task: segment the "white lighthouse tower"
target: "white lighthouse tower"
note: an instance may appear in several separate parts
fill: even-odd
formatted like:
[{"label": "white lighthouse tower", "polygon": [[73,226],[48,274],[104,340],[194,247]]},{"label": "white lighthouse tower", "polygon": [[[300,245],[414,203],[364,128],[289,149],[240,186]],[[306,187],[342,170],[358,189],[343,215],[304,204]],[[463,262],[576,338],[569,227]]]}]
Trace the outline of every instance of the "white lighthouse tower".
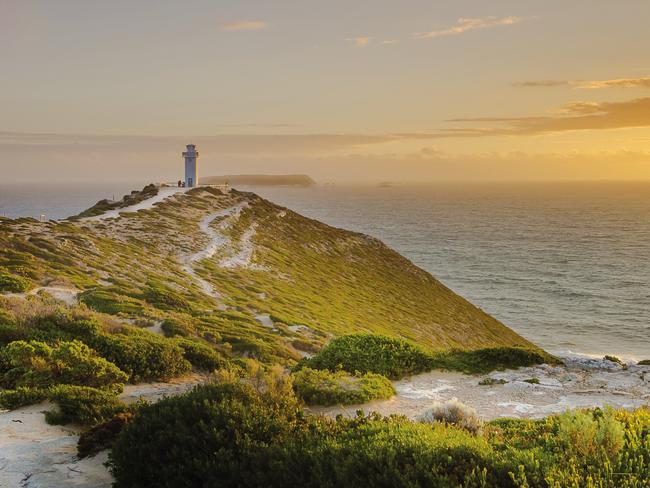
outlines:
[{"label": "white lighthouse tower", "polygon": [[185,186],[189,188],[198,186],[198,173],[197,160],[199,155],[194,144],[187,144],[186,147],[186,151],[181,154],[185,160]]}]

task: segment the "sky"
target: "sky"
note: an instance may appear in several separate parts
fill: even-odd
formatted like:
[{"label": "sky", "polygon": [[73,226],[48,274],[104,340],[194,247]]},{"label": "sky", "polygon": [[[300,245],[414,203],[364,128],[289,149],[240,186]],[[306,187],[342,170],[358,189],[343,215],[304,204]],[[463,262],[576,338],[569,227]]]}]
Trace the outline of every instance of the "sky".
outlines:
[{"label": "sky", "polygon": [[186,143],[198,144],[201,174],[305,173],[321,182],[370,181],[650,180],[650,2],[646,0],[264,0],[108,1],[86,0],[0,0],[0,176],[4,182],[176,180],[182,171],[181,151]]}]

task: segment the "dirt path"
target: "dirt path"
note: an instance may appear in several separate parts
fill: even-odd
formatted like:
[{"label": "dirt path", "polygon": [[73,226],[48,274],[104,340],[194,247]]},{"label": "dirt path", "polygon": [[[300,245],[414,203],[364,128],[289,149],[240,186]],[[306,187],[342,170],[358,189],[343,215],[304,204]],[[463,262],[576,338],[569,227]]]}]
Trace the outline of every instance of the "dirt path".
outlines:
[{"label": "dirt path", "polygon": [[24,299],[28,296],[33,296],[42,291],[47,293],[56,299],[64,302],[68,305],[73,305],[77,303],[77,297],[82,291],[72,287],[44,286],[35,288],[25,293],[7,293],[0,295],[6,297],[20,298]]},{"label": "dirt path", "polygon": [[[206,247],[193,254],[179,257],[183,269],[201,289],[207,295],[217,299],[221,298],[220,293],[214,288],[212,284],[198,275],[194,270],[193,265],[201,260],[210,258],[219,250],[224,247],[230,245],[230,239],[224,235],[222,231],[232,225],[233,219],[238,219],[241,212],[248,204],[247,202],[241,202],[233,206],[210,214],[203,218],[199,225],[202,232],[207,235],[210,239]],[[217,231],[210,226],[217,219],[224,219],[219,223]]]},{"label": "dirt path", "polygon": [[[103,463],[107,461],[107,451],[91,458],[77,459],[76,448],[80,428],[72,426],[52,426],[45,423],[43,411],[50,409],[50,404],[43,403],[11,411],[0,411],[0,488],[59,488],[70,487],[93,488],[109,488],[112,482],[112,478]],[[176,379],[168,383],[147,383],[127,386],[120,398],[129,404],[141,398],[150,401],[157,401],[163,396],[177,395],[186,391],[205,380],[201,375],[191,375]]]},{"label": "dirt path", "polygon": [[187,191],[191,188],[165,187],[161,187],[156,195],[133,205],[108,211],[100,215],[84,218],[80,221],[99,221],[112,218],[117,218],[122,213],[135,212],[152,208],[156,204],[163,201],[169,197],[178,193],[182,193]]}]

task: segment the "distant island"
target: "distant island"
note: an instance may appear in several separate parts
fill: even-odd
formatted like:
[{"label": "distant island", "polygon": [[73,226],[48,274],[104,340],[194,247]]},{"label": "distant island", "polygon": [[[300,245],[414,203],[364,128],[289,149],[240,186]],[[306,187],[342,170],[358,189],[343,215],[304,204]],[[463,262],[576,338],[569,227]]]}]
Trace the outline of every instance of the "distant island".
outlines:
[{"label": "distant island", "polygon": [[252,174],[250,175],[236,175],[206,176],[201,178],[201,183],[206,184],[220,184],[227,183],[233,185],[268,186],[298,186],[305,187],[317,184],[310,176],[297,174],[295,175],[274,175]]}]

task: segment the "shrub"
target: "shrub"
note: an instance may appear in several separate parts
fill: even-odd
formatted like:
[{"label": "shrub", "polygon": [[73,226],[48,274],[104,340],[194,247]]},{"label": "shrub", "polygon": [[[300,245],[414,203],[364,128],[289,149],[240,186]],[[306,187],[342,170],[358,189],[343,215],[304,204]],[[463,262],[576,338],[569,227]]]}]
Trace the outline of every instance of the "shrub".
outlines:
[{"label": "shrub", "polygon": [[167,380],[173,377],[181,375],[191,370],[191,365],[184,357],[184,351],[176,342],[155,335],[145,331],[134,330],[127,334],[100,335],[93,342],[94,348],[104,357],[115,364],[122,370],[127,373],[131,382],[135,382],[147,379],[154,379]]},{"label": "shrub", "polygon": [[326,369],[333,371],[341,369],[353,374],[357,372],[364,373],[373,372],[395,380],[408,375],[430,370],[432,366],[431,355],[406,341],[375,335],[354,334],[333,339],[320,353],[309,359],[303,361],[301,365],[316,369]]},{"label": "shrub", "polygon": [[294,388],[297,395],[310,405],[332,405],[339,404],[344,405],[365,403],[372,400],[389,398],[394,395],[395,391],[391,383],[386,377],[372,373],[361,374],[353,376],[343,371],[333,373],[326,370],[316,370],[309,368],[304,368],[294,374]]},{"label": "shrub", "polygon": [[637,363],[639,365],[650,365],[650,359],[645,359],[647,360],[642,360]]},{"label": "shrub", "polygon": [[94,455],[104,450],[111,448],[118,435],[127,423],[131,421],[133,417],[133,413],[129,411],[124,411],[117,414],[110,419],[91,428],[80,435],[77,446],[78,457],[82,458]]},{"label": "shrub", "polygon": [[225,367],[227,362],[221,354],[208,345],[196,340],[183,338],[176,341],[183,351],[184,358],[191,363],[195,367],[207,371],[211,371]]},{"label": "shrub", "polygon": [[519,347],[496,347],[473,350],[453,350],[434,353],[433,358],[433,367],[455,371],[461,371],[468,374],[485,373],[496,370],[510,369],[544,363],[555,364],[560,363],[558,359],[540,350],[536,350]]},{"label": "shrub", "polygon": [[606,355],[604,356],[604,360],[605,360],[616,363],[621,365],[623,364],[621,360],[621,359],[616,356],[610,355]]},{"label": "shrub", "polygon": [[108,420],[118,413],[126,409],[126,405],[117,398],[115,390],[102,390],[90,387],[70,385],[58,385],[50,389],[48,398],[57,405],[59,409],[46,412],[45,417],[47,423],[61,425],[72,423],[76,423],[84,425],[94,425]]},{"label": "shrub", "polygon": [[342,369],[350,373],[361,372],[372,372],[384,375],[392,379],[399,379],[405,376],[435,369],[444,369],[469,373],[487,373],[497,369],[514,368],[547,362],[553,364],[558,363],[557,359],[540,350],[529,349],[518,347],[499,347],[474,350],[453,350],[431,353],[403,340],[368,334],[356,334],[336,338],[328,345],[312,358],[303,360],[298,364],[297,369],[305,366],[317,369],[327,369],[331,371]]},{"label": "shrub", "polygon": [[259,393],[252,385],[236,382],[198,386],[188,394],[164,399],[154,404],[142,407],[136,416],[121,432],[110,455],[111,470],[115,480],[115,487],[151,486],[180,488],[202,486],[242,486],[246,471],[250,469],[250,454],[273,443],[281,443],[290,440],[303,413],[288,384],[278,391],[268,387]]},{"label": "shrub", "polygon": [[48,395],[48,391],[45,389],[26,387],[19,387],[14,390],[0,390],[0,407],[6,409],[11,410],[41,402],[46,399]]},{"label": "shrub", "polygon": [[504,379],[488,378],[484,378],[478,382],[478,385],[483,386],[489,386],[499,384],[504,384],[508,383],[508,381]]},{"label": "shrub", "polygon": [[181,336],[185,337],[194,334],[196,331],[192,324],[188,320],[184,320],[180,318],[167,318],[162,322],[161,327],[162,330],[167,337]]},{"label": "shrub", "polygon": [[24,329],[15,324],[4,323],[0,323],[0,346],[3,346],[15,341],[26,339],[29,338]]},{"label": "shrub", "polygon": [[159,285],[150,285],[143,296],[146,301],[155,307],[164,310],[169,310],[185,312],[191,311],[191,306],[188,300],[175,291],[163,287]]},{"label": "shrub", "polygon": [[428,423],[435,422],[441,422],[457,426],[476,434],[481,428],[483,424],[474,408],[467,406],[454,398],[443,402],[434,401],[431,408],[425,411],[420,417],[419,421]]},{"label": "shrub", "polygon": [[20,293],[25,292],[31,288],[31,284],[30,280],[24,277],[19,276],[3,272],[0,272],[0,292],[7,292]]},{"label": "shrub", "polygon": [[58,384],[67,384],[82,385],[94,387],[103,387],[125,382],[128,378],[126,374],[114,364],[97,355],[94,351],[80,341],[64,342],[51,346],[45,343],[36,341],[14,341],[0,351],[8,367],[0,377],[0,382],[3,386],[11,388],[24,387],[46,388]]},{"label": "shrub", "polygon": [[535,377],[533,377],[531,378],[522,380],[525,382],[531,384],[539,384],[540,382],[539,378]]}]

